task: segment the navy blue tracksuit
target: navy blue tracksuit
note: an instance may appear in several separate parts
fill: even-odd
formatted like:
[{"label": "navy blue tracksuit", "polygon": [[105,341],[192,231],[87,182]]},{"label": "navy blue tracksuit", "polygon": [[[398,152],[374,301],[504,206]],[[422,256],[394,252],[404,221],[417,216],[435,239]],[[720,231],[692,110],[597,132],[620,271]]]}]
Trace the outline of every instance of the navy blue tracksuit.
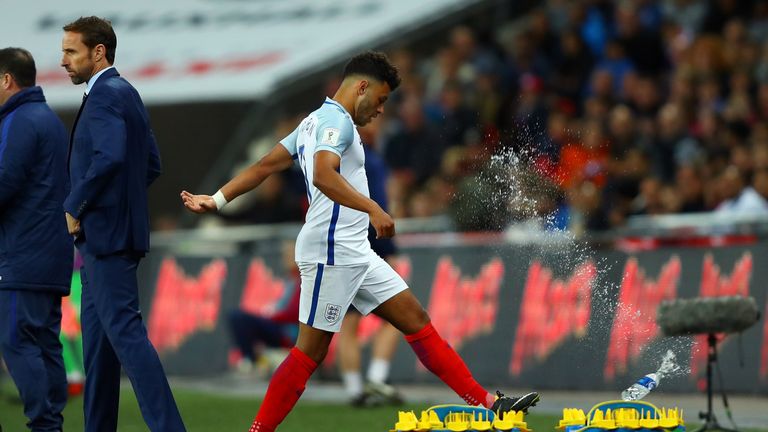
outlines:
[{"label": "navy blue tracksuit", "polygon": [[63,124],[47,105],[40,87],[29,87],[12,96],[0,109],[0,347],[11,375],[19,390],[29,427],[34,431],[59,431],[62,427],[62,411],[66,403],[67,389],[59,339],[61,319],[61,296],[68,295],[71,282],[73,255],[72,239],[68,234],[62,206],[66,192],[67,137]]},{"label": "navy blue tracksuit", "polygon": [[132,384],[144,419],[152,432],[177,432],[185,429],[156,351],[149,341],[140,313],[136,272],[140,260],[149,249],[149,219],[146,189],[160,174],[161,168],[159,155],[146,110],[136,90],[113,69],[107,69],[96,80],[82,105],[71,134],[69,170],[72,187],[64,203],[64,210],[80,221],[81,231],[75,242],[84,259],[81,275],[83,286],[81,310],[86,378],[84,398],[85,432],[108,432],[117,430],[117,421],[121,365]]}]

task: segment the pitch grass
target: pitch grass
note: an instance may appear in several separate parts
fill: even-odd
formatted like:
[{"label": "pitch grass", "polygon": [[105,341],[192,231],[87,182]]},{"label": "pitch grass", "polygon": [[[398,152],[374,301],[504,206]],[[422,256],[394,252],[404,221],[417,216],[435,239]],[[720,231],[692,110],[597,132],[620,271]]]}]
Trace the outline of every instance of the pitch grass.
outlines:
[{"label": "pitch grass", "polygon": [[[359,409],[337,404],[323,404],[301,401],[280,427],[279,432],[388,432],[397,420],[397,409],[418,411],[427,408],[423,406],[386,407]],[[174,393],[188,432],[246,432],[260,404],[260,399],[220,396],[176,389]],[[3,386],[0,401],[0,423],[3,427],[3,432],[22,432],[26,430],[22,407],[17,399],[9,397],[12,391],[7,384]],[[135,398],[129,387],[122,390],[119,417],[119,432],[144,432],[148,430],[143,421]],[[82,397],[71,399],[64,413],[65,419],[64,432],[83,431]],[[528,417],[529,425],[538,431],[551,431],[558,419],[554,416],[532,415]]]},{"label": "pitch grass", "polygon": [[[364,409],[356,409],[345,405],[299,402],[296,408],[287,418],[279,430],[285,432],[385,432],[390,430],[397,418],[397,409],[418,411],[427,408],[422,406],[387,407]],[[244,432],[248,430],[252,419],[260,403],[259,399],[221,396],[176,389],[174,393],[182,415],[189,432]],[[0,423],[3,427],[3,432],[22,432],[26,430],[22,407],[16,397],[12,396],[13,390],[6,381],[0,388]],[[130,389],[122,389],[119,418],[119,432],[144,432],[148,430],[143,421],[135,397]],[[71,399],[64,413],[65,419],[64,431],[69,432],[83,431],[82,398],[78,397]],[[538,432],[553,431],[559,416],[537,414],[533,413],[526,417],[529,427]]]}]

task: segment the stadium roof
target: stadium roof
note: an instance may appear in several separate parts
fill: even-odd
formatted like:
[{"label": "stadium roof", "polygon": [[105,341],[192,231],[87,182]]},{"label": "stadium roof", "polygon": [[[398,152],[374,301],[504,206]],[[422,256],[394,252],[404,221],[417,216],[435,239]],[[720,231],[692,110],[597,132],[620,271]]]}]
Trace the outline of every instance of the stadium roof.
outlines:
[{"label": "stadium roof", "polygon": [[54,0],[42,0],[17,4],[3,24],[4,44],[26,48],[35,56],[38,70],[38,84],[43,86],[48,100],[53,106],[64,108],[78,106],[84,88],[72,85],[63,69],[59,66],[62,26],[81,16],[96,15],[111,19],[119,37],[115,65],[139,90],[147,103],[166,103],[254,99],[266,95],[282,82],[339,61],[356,50],[376,45],[414,28],[476,3],[481,0],[288,0],[136,0],[129,2],[79,1],[75,4]]}]

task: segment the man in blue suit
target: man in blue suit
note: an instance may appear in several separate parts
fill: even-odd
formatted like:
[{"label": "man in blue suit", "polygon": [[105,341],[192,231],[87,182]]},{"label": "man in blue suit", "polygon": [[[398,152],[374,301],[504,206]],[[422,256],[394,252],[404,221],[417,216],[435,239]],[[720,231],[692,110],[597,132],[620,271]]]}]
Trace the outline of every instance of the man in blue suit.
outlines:
[{"label": "man in blue suit", "polygon": [[59,119],[47,105],[41,88],[35,86],[36,72],[34,60],[28,51],[18,48],[0,49],[0,348],[24,404],[24,412],[29,420],[27,426],[33,431],[61,431],[63,419],[62,413],[67,397],[67,385],[59,335],[61,323],[61,298],[69,293],[74,253],[61,208],[66,194],[66,161],[67,141],[65,128]]},{"label": "man in blue suit", "polygon": [[147,198],[147,188],[161,173],[160,158],[146,110],[138,93],[113,67],[117,39],[110,22],[96,17],[83,17],[63,27],[62,64],[74,84],[87,83],[84,98],[71,132],[69,166],[71,189],[64,203],[68,228],[84,260],[81,276],[83,286],[81,311],[86,379],[84,396],[85,430],[89,432],[107,432],[117,430],[117,420],[121,364],[131,382],[145,421],[152,432],[173,432],[185,429],[156,351],[150,342],[140,313],[136,272],[140,260],[149,249],[149,220]]}]

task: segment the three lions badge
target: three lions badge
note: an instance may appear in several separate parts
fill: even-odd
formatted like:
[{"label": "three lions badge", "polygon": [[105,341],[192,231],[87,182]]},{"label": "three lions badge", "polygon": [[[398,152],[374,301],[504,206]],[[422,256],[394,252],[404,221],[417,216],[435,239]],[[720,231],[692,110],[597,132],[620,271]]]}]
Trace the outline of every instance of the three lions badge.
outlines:
[{"label": "three lions badge", "polygon": [[328,323],[333,324],[338,321],[341,316],[341,308],[340,306],[328,303],[325,309],[325,318]]}]

